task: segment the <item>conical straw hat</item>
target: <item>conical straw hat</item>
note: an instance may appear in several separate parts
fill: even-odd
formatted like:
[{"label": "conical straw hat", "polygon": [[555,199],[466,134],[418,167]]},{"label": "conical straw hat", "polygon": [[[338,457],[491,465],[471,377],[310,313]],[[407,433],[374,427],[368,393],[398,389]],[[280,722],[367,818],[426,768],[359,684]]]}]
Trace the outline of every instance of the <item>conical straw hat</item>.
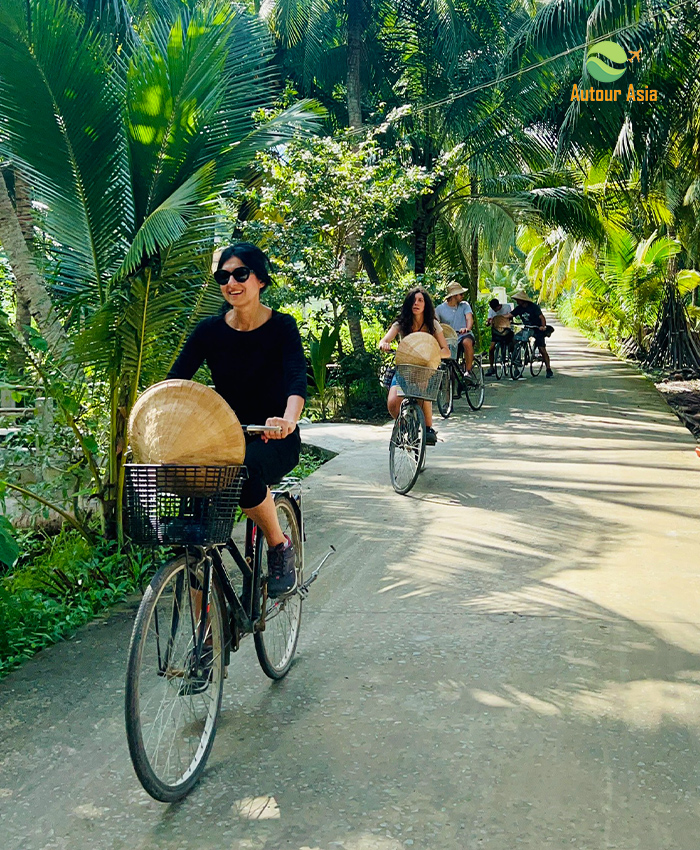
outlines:
[{"label": "conical straw hat", "polygon": [[446,339],[457,339],[458,337],[457,333],[451,325],[445,323],[441,323],[442,330]]},{"label": "conical straw hat", "polygon": [[233,410],[215,390],[197,382],[178,379],[170,379],[151,386],[137,400],[132,410],[129,422],[129,437],[135,459],[137,463],[195,465],[237,465],[243,462],[245,454],[245,439],[239,422]]},{"label": "conical straw hat", "polygon": [[398,347],[395,360],[398,365],[411,365],[424,366],[436,369],[441,363],[441,353],[439,345],[433,336],[427,333],[416,332],[409,335],[402,340]]},{"label": "conical straw hat", "polygon": [[503,315],[497,315],[493,317],[492,323],[493,327],[497,330],[502,330],[510,328],[511,324],[511,319]]}]

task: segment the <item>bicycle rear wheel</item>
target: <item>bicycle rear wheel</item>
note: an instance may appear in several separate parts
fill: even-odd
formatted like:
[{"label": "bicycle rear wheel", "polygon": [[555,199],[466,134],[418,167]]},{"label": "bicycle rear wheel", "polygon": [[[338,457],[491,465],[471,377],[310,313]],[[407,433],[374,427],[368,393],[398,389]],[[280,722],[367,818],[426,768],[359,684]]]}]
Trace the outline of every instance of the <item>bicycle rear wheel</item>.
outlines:
[{"label": "bicycle rear wheel", "polygon": [[451,368],[447,364],[440,366],[443,373],[442,378],[442,382],[438,393],[437,400],[438,408],[440,413],[443,418],[448,418],[451,414],[453,410],[453,386]]},{"label": "bicycle rear wheel", "polygon": [[481,408],[483,404],[485,393],[485,381],[482,363],[479,357],[475,357],[472,368],[472,380],[466,380],[466,393],[468,404],[473,410],[477,410]]},{"label": "bicycle rear wheel", "polygon": [[127,739],[134,769],[145,791],[161,802],[173,802],[185,796],[200,778],[213,744],[223,691],[225,639],[220,595],[212,585],[209,602],[210,606],[200,661],[195,663],[202,595],[202,565],[181,556],[160,569],[145,592],[134,624],[129,651],[126,680],[125,713]]},{"label": "bicycle rear wheel", "polygon": [[424,414],[420,406],[414,401],[402,403],[399,414],[395,422],[390,442],[390,473],[392,485],[397,493],[406,494],[413,486],[423,465],[425,453],[426,427]]},{"label": "bicycle rear wheel", "polygon": [[[262,610],[263,599],[265,603],[264,628],[254,632],[255,647],[259,663],[267,676],[276,680],[282,678],[289,672],[297,646],[300,629],[302,609],[302,595],[297,591],[286,597],[270,599],[263,592],[263,583],[260,581],[258,610]],[[283,532],[290,537],[295,550],[297,581],[297,588],[303,584],[303,549],[300,528],[295,509],[290,498],[285,493],[275,494],[275,503],[278,519]],[[261,577],[267,573],[267,555],[268,547],[263,535],[259,532],[260,536],[256,548],[256,574]]]},{"label": "bicycle rear wheel", "polygon": [[543,358],[540,350],[533,345],[531,351],[530,368],[530,372],[533,377],[537,377],[541,372],[543,365]]},{"label": "bicycle rear wheel", "polygon": [[525,367],[524,356],[524,344],[516,341],[511,352],[511,377],[513,380],[517,380],[522,376]]}]

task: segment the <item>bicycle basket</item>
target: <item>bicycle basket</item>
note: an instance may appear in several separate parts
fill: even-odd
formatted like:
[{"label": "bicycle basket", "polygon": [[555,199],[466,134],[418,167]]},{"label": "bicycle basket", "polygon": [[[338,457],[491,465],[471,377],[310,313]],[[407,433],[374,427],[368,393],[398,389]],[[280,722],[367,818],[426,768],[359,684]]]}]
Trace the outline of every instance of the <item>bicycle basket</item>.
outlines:
[{"label": "bicycle basket", "polygon": [[396,377],[398,386],[406,397],[424,399],[432,401],[436,400],[439,392],[444,373],[441,369],[432,369],[428,367],[404,364],[405,365],[397,365]]},{"label": "bicycle basket", "polygon": [[246,469],[242,466],[191,466],[148,464],[125,464],[124,508],[125,530],[133,542],[143,545],[166,545],[185,544],[202,545],[226,541],[230,535],[242,485],[246,477]]},{"label": "bicycle basket", "polygon": [[454,338],[447,338],[446,340],[450,353],[452,359],[457,359],[459,347],[459,343],[458,339]]}]

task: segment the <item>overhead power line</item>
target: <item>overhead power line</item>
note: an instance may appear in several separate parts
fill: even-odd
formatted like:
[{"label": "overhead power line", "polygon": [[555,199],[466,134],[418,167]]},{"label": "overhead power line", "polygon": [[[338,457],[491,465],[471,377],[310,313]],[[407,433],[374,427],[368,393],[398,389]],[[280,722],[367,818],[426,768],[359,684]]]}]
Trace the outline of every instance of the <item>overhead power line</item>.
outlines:
[{"label": "overhead power line", "polygon": [[[680,0],[680,2],[651,14],[636,22],[621,27],[593,39],[574,46],[553,56],[513,72],[479,84],[465,90],[457,92],[439,100],[410,109],[410,115],[419,114],[438,107],[451,104],[458,100],[480,91],[496,86],[509,80],[517,78],[533,70],[537,69],[598,42],[607,40],[621,33],[635,28],[646,22],[650,22],[659,16],[668,14],[691,3],[696,3],[698,0]],[[358,128],[350,133],[362,132],[362,128]]]}]

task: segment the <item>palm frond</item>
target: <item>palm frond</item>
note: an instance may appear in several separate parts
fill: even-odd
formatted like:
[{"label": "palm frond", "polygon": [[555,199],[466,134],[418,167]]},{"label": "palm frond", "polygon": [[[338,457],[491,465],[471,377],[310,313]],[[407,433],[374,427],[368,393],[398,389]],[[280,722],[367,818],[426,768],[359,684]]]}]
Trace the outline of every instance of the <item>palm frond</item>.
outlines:
[{"label": "palm frond", "polygon": [[41,226],[52,242],[52,252],[58,260],[57,282],[86,281],[103,300],[107,280],[118,267],[133,219],[127,153],[124,141],[122,110],[115,81],[119,74],[118,65],[110,65],[105,57],[109,55],[102,36],[85,28],[82,18],[66,0],[48,0],[32,4],[31,37],[24,21],[3,14],[0,18],[0,110],[7,135],[0,140],[0,153],[18,162],[31,184],[34,196],[48,208]]}]

